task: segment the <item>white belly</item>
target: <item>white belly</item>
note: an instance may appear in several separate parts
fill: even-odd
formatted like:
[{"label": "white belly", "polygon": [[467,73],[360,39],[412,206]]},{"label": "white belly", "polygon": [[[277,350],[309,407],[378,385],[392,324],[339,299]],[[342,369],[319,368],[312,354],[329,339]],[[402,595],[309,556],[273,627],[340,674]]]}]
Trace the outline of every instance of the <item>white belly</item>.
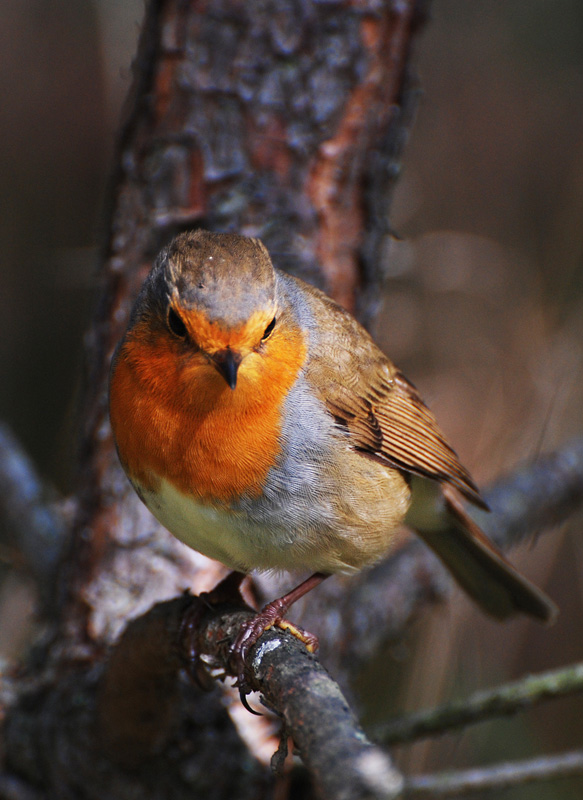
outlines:
[{"label": "white belly", "polygon": [[136,486],[139,494],[155,517],[175,536],[187,545],[210,558],[217,560],[232,569],[248,571],[265,563],[265,559],[269,560],[264,547],[257,549],[257,537],[246,535],[246,514],[215,507],[199,502],[192,497],[183,494],[162,479],[157,492],[153,493],[140,486]]}]

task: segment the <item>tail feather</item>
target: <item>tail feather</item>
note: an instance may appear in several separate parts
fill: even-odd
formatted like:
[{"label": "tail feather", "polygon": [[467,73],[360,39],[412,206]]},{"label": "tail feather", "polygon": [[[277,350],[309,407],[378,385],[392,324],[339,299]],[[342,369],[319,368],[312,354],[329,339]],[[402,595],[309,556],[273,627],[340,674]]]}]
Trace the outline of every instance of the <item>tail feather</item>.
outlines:
[{"label": "tail feather", "polygon": [[440,529],[421,530],[416,528],[417,532],[445,564],[455,579],[468,595],[486,612],[498,619],[504,620],[522,612],[544,623],[552,623],[557,615],[557,608],[549,598],[515,569],[469,516],[458,499],[448,487],[444,487],[445,505],[447,516],[447,526]]}]

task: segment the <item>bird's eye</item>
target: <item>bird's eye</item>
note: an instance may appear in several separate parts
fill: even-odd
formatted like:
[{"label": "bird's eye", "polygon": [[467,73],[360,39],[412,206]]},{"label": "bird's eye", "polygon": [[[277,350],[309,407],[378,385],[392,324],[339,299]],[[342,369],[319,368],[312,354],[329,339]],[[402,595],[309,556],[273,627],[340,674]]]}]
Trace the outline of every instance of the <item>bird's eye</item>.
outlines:
[{"label": "bird's eye", "polygon": [[268,339],[272,332],[275,326],[276,322],[275,316],[266,328],[261,338],[261,341],[264,341]]},{"label": "bird's eye", "polygon": [[179,314],[170,306],[168,313],[167,322],[170,332],[180,339],[185,338],[187,334],[187,330],[185,324]]}]

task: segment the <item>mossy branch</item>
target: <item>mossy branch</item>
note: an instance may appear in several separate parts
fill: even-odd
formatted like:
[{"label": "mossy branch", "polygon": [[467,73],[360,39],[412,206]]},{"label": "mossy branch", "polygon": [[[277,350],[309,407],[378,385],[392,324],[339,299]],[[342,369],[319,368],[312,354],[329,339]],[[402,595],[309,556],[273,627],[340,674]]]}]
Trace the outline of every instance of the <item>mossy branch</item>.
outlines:
[{"label": "mossy branch", "polygon": [[583,664],[576,664],[565,668],[526,677],[520,680],[491,689],[477,692],[469,697],[392,720],[377,726],[371,732],[375,740],[386,745],[402,744],[427,736],[442,734],[475,723],[496,717],[512,715],[529,708],[543,701],[583,691]]}]

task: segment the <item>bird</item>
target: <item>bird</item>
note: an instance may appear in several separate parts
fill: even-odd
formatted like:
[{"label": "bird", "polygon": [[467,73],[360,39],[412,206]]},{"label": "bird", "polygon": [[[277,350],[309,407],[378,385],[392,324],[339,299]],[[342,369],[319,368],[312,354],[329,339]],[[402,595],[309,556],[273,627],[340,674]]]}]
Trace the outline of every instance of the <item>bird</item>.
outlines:
[{"label": "bird", "polygon": [[[358,572],[388,556],[403,525],[409,526],[432,548],[464,591],[486,612],[500,621],[522,613],[542,622],[552,622],[557,610],[550,599],[512,566],[469,516],[463,501],[479,508],[488,508],[472,478],[444,436],[416,388],[378,347],[359,321],[320,290],[275,267],[261,240],[232,233],[214,233],[201,228],[180,234],[160,252],[136,299],[127,328],[112,359],[109,398],[111,428],[121,464],[140,499],[164,527],[185,544],[230,568],[239,579],[253,570],[306,573],[311,576],[243,625],[233,648],[241,659],[269,626],[286,626],[285,615],[292,603],[333,574]],[[307,633],[305,641],[315,648],[316,638]]]}]

